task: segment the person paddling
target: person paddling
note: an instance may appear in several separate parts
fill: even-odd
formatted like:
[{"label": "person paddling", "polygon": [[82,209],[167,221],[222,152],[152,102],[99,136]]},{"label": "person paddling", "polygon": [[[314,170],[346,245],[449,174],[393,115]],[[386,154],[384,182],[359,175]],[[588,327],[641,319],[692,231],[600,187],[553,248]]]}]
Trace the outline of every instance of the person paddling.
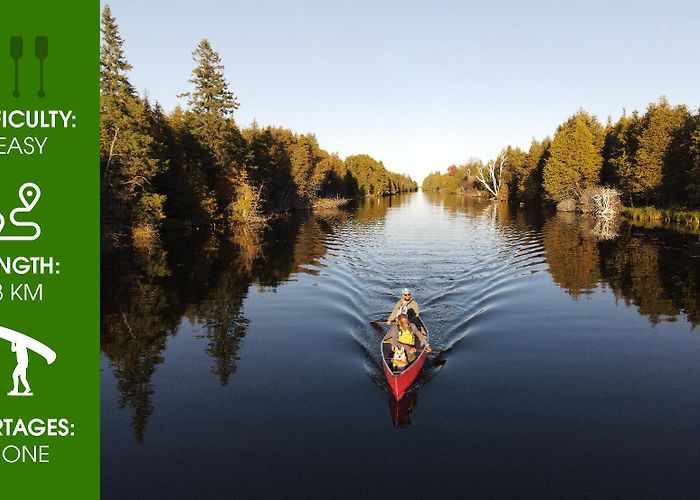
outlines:
[{"label": "person paddling", "polygon": [[398,324],[393,326],[388,334],[391,336],[392,348],[395,349],[402,346],[409,354],[415,354],[419,348],[424,346],[427,352],[432,352],[432,348],[427,343],[427,337],[422,331],[418,329],[414,323],[410,322],[407,314],[401,313],[398,317]]},{"label": "person paddling", "polygon": [[388,318],[387,323],[389,323],[397,319],[400,314],[406,314],[409,321],[414,322],[416,317],[418,317],[420,311],[418,303],[412,299],[411,290],[407,288],[403,288],[402,297],[397,303]]}]

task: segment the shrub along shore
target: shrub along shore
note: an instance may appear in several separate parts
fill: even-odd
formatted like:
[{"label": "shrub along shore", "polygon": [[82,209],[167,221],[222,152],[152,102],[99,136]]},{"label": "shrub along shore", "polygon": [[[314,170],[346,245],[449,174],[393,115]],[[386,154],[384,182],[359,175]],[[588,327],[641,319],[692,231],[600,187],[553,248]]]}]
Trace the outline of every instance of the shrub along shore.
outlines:
[{"label": "shrub along shore", "polygon": [[700,227],[700,210],[691,210],[668,208],[660,208],[648,206],[642,207],[626,207],[622,210],[622,214],[629,219],[637,222],[654,221],[658,221],[669,224],[677,224],[696,228]]}]

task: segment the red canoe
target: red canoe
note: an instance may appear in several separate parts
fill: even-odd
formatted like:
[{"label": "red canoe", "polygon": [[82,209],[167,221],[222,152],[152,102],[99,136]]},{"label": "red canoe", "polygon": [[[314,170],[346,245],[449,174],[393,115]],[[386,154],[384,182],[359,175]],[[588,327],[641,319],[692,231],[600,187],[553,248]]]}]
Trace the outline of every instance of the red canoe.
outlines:
[{"label": "red canoe", "polygon": [[[414,361],[404,368],[398,369],[394,369],[391,363],[393,355],[391,347],[391,340],[387,332],[380,345],[380,349],[382,356],[384,372],[388,382],[397,401],[400,400],[416,379],[422,368],[427,357],[427,353],[424,346],[420,346],[420,350],[418,355]],[[416,318],[414,321],[425,334],[429,342],[429,334],[427,328],[420,318]]]}]

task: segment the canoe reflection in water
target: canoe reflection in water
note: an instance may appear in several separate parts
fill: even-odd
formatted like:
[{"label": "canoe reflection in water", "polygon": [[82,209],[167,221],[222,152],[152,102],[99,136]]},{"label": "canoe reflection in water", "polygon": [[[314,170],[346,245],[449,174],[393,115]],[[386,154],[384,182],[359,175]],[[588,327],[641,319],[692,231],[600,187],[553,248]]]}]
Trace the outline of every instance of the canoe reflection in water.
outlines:
[{"label": "canoe reflection in water", "polygon": [[393,425],[396,428],[406,428],[411,424],[410,413],[417,407],[417,395],[415,391],[412,391],[407,393],[398,401],[392,396],[388,398],[390,411],[392,419]]}]

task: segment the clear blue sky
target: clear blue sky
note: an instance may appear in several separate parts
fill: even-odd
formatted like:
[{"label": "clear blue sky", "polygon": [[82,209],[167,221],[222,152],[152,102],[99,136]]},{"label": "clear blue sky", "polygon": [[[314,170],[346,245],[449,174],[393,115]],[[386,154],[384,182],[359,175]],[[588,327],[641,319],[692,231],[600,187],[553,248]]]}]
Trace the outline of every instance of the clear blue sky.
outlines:
[{"label": "clear blue sky", "polygon": [[109,2],[124,37],[126,55],[133,67],[131,81],[170,111],[178,102],[177,94],[187,90],[192,64],[191,53],[200,39],[207,37],[222,57],[230,85],[242,104],[235,117],[245,127],[255,118],[260,124],[283,125],[299,132],[314,132],[323,148],[342,156],[365,152],[384,162],[391,170],[409,173],[420,181],[426,173],[475,156],[488,160],[507,144],[527,147],[532,137],[551,135],[557,125],[580,107],[598,115],[603,122],[608,115],[619,116],[623,109],[642,109],[663,94],[674,104],[683,103],[695,108],[700,104],[700,1],[509,1],[451,2],[355,0],[337,1],[114,0]]}]

